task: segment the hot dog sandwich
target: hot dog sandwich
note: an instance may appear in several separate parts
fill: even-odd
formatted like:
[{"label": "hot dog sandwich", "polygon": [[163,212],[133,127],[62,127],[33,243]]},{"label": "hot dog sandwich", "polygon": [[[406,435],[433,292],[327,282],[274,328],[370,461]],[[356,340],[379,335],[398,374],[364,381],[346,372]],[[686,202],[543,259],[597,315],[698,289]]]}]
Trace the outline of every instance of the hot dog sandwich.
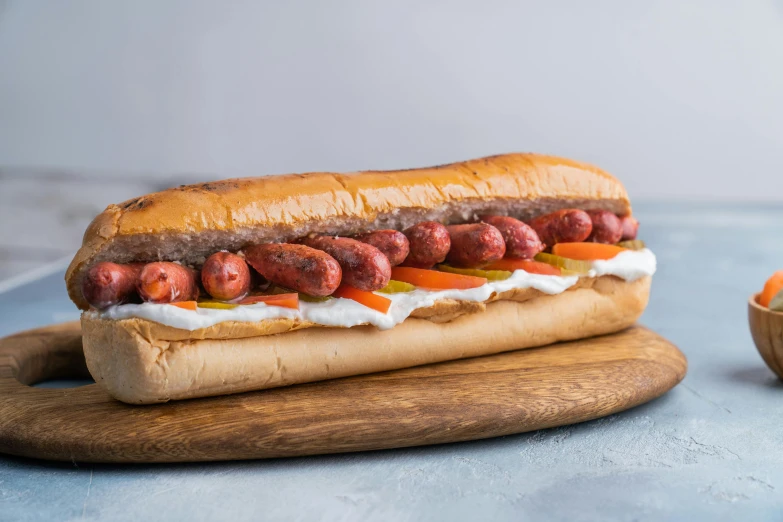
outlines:
[{"label": "hot dog sandwich", "polygon": [[622,184],[596,167],[560,158],[530,154],[508,154],[430,168],[346,174],[318,173],[235,179],[173,188],[110,206],[89,225],[81,247],[65,275],[70,297],[82,311],[83,344],[87,365],[96,382],[121,401],[140,404],[249,391],[490,354],[614,332],[633,324],[646,307],[656,257],[636,238],[638,227]]}]

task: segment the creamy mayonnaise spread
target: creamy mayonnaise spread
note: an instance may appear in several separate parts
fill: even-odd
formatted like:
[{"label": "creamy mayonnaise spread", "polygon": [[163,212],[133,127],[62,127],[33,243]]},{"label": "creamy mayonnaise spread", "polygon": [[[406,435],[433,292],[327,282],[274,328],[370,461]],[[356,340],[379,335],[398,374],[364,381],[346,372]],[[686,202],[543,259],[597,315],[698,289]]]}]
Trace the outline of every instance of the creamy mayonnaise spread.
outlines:
[{"label": "creamy mayonnaise spread", "polygon": [[[88,312],[102,318],[113,319],[142,318],[180,329],[193,330],[209,327],[225,321],[258,322],[270,319],[283,318],[297,319],[327,326],[349,327],[364,324],[371,324],[381,329],[389,329],[403,321],[416,309],[430,307],[438,300],[449,299],[477,302],[487,301],[493,294],[515,289],[532,288],[551,295],[562,293],[578,282],[578,276],[556,276],[532,274],[517,269],[508,280],[490,281],[478,288],[460,290],[456,289],[436,291],[418,289],[411,292],[392,294],[380,294],[392,301],[389,311],[384,314],[348,299],[336,298],[324,302],[312,303],[300,301],[299,310],[267,305],[263,303],[244,305],[231,309],[219,309],[199,308],[195,311],[164,304],[128,304],[111,307],[101,312]],[[656,268],[656,258],[649,249],[637,251],[626,251],[609,260],[593,262],[589,277],[612,275],[630,281],[655,274]]]}]

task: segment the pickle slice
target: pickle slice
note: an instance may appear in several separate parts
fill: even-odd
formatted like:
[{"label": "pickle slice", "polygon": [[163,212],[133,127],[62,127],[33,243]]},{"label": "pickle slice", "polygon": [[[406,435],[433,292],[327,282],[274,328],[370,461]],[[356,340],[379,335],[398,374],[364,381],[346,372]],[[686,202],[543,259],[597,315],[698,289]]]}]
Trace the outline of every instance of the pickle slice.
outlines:
[{"label": "pickle slice", "polygon": [[410,292],[415,290],[415,286],[409,283],[401,281],[394,280],[390,280],[388,284],[383,288],[377,292],[389,294]]},{"label": "pickle slice", "polygon": [[299,300],[306,302],[312,303],[316,303],[325,302],[334,298],[331,296],[313,296],[300,292],[278,285],[273,285],[264,293],[270,295],[274,295],[292,293],[298,293]]},{"label": "pickle slice", "polygon": [[772,311],[783,312],[783,290],[781,290],[772,298],[769,304],[768,308]]},{"label": "pickle slice", "polygon": [[299,292],[298,294],[300,300],[311,303],[316,303],[325,302],[334,298],[331,296],[312,296]]},{"label": "pickle slice", "polygon": [[628,240],[617,243],[617,246],[628,249],[633,250],[642,250],[646,248],[646,246],[643,240],[636,239],[632,240]]},{"label": "pickle slice", "polygon": [[[296,291],[282,286],[273,284],[265,290],[262,294],[265,295],[275,295],[291,293],[297,293]],[[305,294],[298,293],[300,294],[300,296]]]},{"label": "pickle slice", "polygon": [[233,309],[240,305],[220,301],[210,300],[204,300],[196,302],[199,308],[218,309]]},{"label": "pickle slice", "polygon": [[485,278],[488,280],[504,280],[510,278],[512,274],[510,271],[500,270],[463,269],[461,268],[457,268],[444,264],[440,264],[437,268],[441,271],[463,275],[466,275]]},{"label": "pickle slice", "polygon": [[591,262],[587,261],[571,259],[547,253],[538,253],[534,258],[535,260],[559,267],[564,270],[574,274],[587,274],[591,268]]}]

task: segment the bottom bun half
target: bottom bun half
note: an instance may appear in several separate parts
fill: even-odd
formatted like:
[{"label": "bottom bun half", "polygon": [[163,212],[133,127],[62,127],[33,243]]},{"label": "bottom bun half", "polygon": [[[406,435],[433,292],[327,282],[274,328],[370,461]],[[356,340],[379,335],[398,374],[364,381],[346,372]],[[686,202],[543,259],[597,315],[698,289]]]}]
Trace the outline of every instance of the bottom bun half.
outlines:
[{"label": "bottom bun half", "polygon": [[164,340],[154,334],[168,330],[156,323],[140,319],[110,320],[88,315],[82,317],[83,343],[87,366],[95,381],[117,399],[130,404],[149,404],[173,400],[229,394],[397,369],[444,361],[492,354],[616,332],[633,324],[642,313],[648,301],[651,279],[647,277],[629,283],[611,276],[603,276],[588,288],[579,288],[553,296],[545,295],[522,302],[501,300],[487,304],[486,311],[460,316],[449,322],[433,322],[426,319],[410,318],[390,330],[379,330],[371,326],[344,328],[311,328],[270,335],[229,339]]}]

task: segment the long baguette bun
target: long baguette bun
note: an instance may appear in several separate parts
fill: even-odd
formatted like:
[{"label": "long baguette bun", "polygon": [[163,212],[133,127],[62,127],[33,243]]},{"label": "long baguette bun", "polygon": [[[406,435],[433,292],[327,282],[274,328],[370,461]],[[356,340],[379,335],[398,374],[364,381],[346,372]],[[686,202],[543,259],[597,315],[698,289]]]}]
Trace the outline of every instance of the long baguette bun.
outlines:
[{"label": "long baguette bun", "polygon": [[389,331],[367,326],[348,328],[312,328],[280,334],[228,339],[224,338],[172,340],[170,328],[142,319],[109,320],[83,313],[82,323],[84,352],[89,370],[96,382],[121,401],[133,404],[146,404],[182,399],[234,393],[390,370],[449,360],[486,355],[615,332],[634,324],[647,305],[651,279],[647,277],[629,283],[611,276],[596,278],[595,284],[551,296],[542,296],[522,302],[505,300],[488,303],[486,312],[463,315],[447,323],[410,318]]},{"label": "long baguette bun", "polygon": [[435,167],[409,170],[344,174],[318,173],[235,179],[173,188],[112,205],[94,219],[85,233],[82,245],[65,274],[69,296],[79,308],[86,310],[88,305],[81,292],[81,280],[88,267],[96,262],[110,260],[115,262],[177,260],[187,264],[200,265],[206,256],[218,250],[236,251],[249,244],[285,241],[313,232],[347,236],[364,231],[383,228],[403,229],[424,219],[448,223],[465,221],[480,213],[496,213],[526,219],[560,208],[605,209],[620,215],[631,214],[626,190],[615,178],[595,167],[561,158],[531,154],[507,154]]}]

